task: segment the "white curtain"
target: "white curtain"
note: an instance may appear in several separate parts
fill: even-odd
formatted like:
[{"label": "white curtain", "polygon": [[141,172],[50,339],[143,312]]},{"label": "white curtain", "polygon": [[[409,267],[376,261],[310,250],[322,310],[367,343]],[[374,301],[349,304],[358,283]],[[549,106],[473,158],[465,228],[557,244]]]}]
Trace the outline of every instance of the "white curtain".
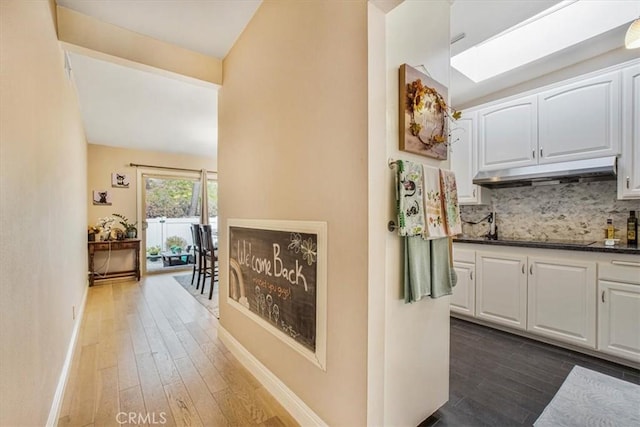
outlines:
[{"label": "white curtain", "polygon": [[206,169],[201,169],[201,203],[200,224],[209,224],[208,203],[208,177]]}]

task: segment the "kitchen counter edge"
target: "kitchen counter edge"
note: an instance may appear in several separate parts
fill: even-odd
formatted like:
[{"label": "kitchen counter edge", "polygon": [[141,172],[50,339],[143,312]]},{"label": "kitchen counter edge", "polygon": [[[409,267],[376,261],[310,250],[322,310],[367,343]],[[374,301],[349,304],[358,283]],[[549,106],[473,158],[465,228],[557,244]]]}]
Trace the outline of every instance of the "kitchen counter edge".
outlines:
[{"label": "kitchen counter edge", "polygon": [[482,244],[488,245],[507,246],[537,248],[563,250],[569,250],[589,252],[598,252],[620,254],[625,254],[640,255],[640,247],[619,246],[607,246],[600,242],[598,242],[588,245],[566,243],[568,244],[549,243],[541,241],[524,241],[502,240],[490,240],[482,238],[475,238],[466,237],[462,238],[454,238],[452,242],[457,243]]}]

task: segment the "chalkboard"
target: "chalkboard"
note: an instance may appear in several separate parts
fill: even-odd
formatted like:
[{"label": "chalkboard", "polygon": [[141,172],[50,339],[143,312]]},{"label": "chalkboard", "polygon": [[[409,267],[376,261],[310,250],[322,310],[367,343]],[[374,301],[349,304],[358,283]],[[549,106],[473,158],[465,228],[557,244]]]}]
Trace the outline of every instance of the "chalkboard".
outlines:
[{"label": "chalkboard", "polygon": [[313,233],[298,232],[294,230],[277,230],[229,226],[229,297],[265,321],[281,333],[294,340],[312,352],[316,352],[318,256],[318,235]]}]

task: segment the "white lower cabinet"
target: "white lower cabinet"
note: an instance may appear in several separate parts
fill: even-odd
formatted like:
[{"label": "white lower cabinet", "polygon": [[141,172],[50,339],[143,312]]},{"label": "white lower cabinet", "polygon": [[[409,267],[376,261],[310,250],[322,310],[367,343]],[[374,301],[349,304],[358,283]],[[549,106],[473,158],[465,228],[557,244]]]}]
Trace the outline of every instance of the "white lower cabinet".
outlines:
[{"label": "white lower cabinet", "polygon": [[457,283],[453,290],[450,300],[450,308],[452,312],[469,316],[475,316],[475,251],[463,250],[454,245],[453,252],[453,264],[457,277]]},{"label": "white lower cabinet", "polygon": [[518,329],[526,329],[527,313],[527,257],[523,256],[498,253],[476,252],[476,317]]},{"label": "white lower cabinet", "polygon": [[474,276],[475,266],[473,263],[461,262],[455,261],[453,266],[457,276],[457,283],[453,290],[450,300],[450,309],[453,312],[470,316],[475,316],[475,289]]},{"label": "white lower cabinet", "polygon": [[565,342],[594,349],[596,345],[596,262],[592,263],[569,260],[528,257],[529,262],[527,331]]},{"label": "white lower cabinet", "polygon": [[526,331],[528,336],[547,338],[560,344],[569,344],[575,349],[582,348],[640,363],[640,259],[634,255],[619,255],[596,253],[579,253],[553,250],[505,247],[492,247],[470,244],[453,244],[454,268],[459,278],[451,299],[451,312],[495,324]]},{"label": "white lower cabinet", "polygon": [[603,263],[599,265],[598,300],[598,350],[603,352],[635,361],[640,363],[640,262],[638,267],[628,266],[617,266]]}]

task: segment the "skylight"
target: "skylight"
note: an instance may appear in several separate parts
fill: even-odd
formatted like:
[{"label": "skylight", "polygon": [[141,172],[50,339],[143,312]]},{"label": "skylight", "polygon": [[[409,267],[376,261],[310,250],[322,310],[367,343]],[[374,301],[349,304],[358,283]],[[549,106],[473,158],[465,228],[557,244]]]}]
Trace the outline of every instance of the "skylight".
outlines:
[{"label": "skylight", "polygon": [[640,1],[618,0],[566,0],[482,43],[460,53],[451,58],[451,65],[474,82],[479,82],[503,73],[539,59],[598,35],[628,23],[640,16]]}]

